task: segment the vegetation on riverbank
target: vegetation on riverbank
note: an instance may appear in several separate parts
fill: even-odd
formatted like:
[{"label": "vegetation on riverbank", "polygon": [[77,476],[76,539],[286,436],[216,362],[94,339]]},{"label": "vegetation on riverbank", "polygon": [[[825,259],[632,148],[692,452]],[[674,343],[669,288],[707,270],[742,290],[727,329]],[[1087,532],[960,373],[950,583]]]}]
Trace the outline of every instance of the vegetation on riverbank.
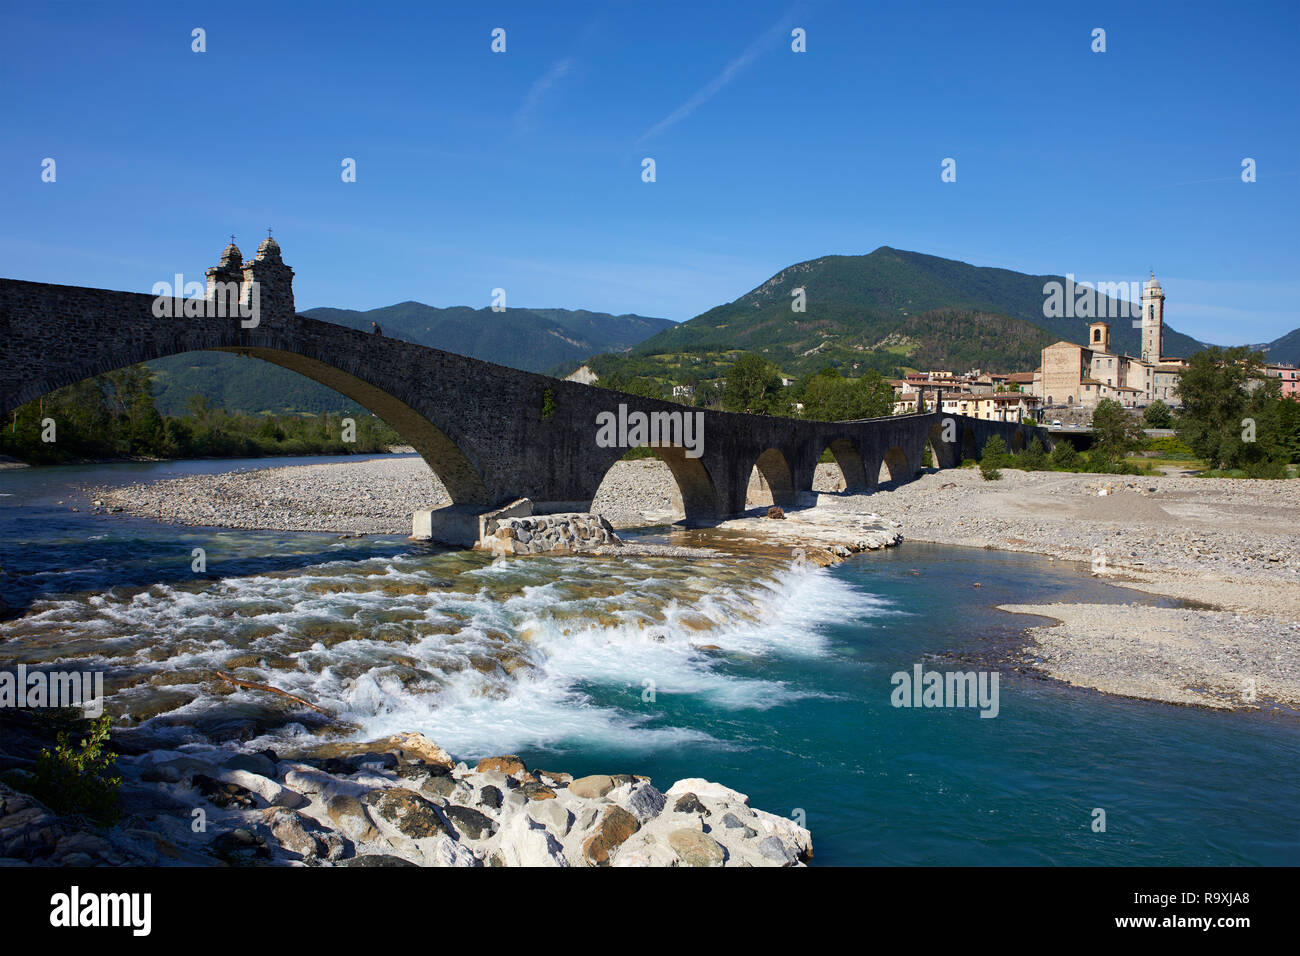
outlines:
[{"label": "vegetation on riverbank", "polygon": [[135,365],[73,384],[20,407],[0,430],[0,453],[34,465],[98,460],[249,457],[380,453],[403,440],[381,419],[365,413],[350,417],[326,413],[311,416],[230,414],[209,404],[201,394],[191,395],[186,416],[161,416],[154,402],[153,375],[147,365]]}]

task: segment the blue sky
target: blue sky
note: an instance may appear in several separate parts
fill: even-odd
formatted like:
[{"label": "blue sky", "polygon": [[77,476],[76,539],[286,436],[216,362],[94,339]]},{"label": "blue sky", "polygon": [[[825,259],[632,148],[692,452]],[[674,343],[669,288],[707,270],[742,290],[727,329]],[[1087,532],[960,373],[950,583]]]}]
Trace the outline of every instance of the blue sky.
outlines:
[{"label": "blue sky", "polygon": [[[885,245],[1032,273],[1073,273],[1082,280],[1140,280],[1153,266],[1167,291],[1168,323],[1202,339],[1229,344],[1268,341],[1300,324],[1300,3],[751,3],[377,4],[11,4],[0,43],[6,131],[0,146],[0,274],[17,278],[144,291],[178,271],[199,279],[232,233],[249,256],[270,225],[295,271],[298,307],[370,308],[405,300],[483,307],[500,286],[510,306],[557,306],[686,318],[744,293],[787,265],[826,254],[862,254]],[[957,182],[940,182],[940,162],[957,159]],[[792,28],[806,29],[807,53],[790,50]],[[1257,182],[1241,182],[1242,158],[1256,159]],[[506,53],[490,52],[493,28],[506,29]],[[341,182],[343,158],[357,160],[357,182]],[[206,53],[191,52],[193,27],[206,29]],[[55,158],[57,182],[41,182],[43,158]],[[641,182],[643,157],[655,159],[657,182]],[[1106,29],[1106,53],[1090,51],[1095,27]]]}]

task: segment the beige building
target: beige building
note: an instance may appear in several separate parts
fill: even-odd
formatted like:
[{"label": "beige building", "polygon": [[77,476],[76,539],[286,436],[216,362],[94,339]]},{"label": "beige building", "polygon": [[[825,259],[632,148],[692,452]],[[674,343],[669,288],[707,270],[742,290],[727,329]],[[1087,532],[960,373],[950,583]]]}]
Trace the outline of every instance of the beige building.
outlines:
[{"label": "beige building", "polygon": [[944,396],[941,402],[941,410],[945,413],[962,415],[987,420],[1009,422],[1020,422],[1035,414],[1039,405],[1039,398],[1028,394],[1013,392],[991,394],[981,393],[964,393]]},{"label": "beige building", "polygon": [[1062,340],[1042,350],[1041,378],[1036,380],[1034,390],[1046,406],[1079,406],[1093,409],[1103,399],[1112,399],[1127,407],[1142,407],[1158,399],[1168,404],[1178,404],[1177,380],[1184,361],[1163,356],[1163,308],[1165,295],[1153,274],[1144,287],[1142,295],[1142,358],[1114,353],[1109,345],[1110,325],[1104,322],[1090,323],[1087,347]]}]

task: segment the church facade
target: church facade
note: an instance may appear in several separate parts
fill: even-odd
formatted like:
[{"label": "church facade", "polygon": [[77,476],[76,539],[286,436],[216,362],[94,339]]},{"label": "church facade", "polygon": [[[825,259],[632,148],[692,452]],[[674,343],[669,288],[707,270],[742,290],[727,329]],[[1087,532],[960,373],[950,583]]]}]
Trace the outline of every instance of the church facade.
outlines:
[{"label": "church facade", "polygon": [[1163,312],[1165,296],[1159,282],[1153,275],[1144,285],[1141,297],[1141,357],[1115,353],[1110,347],[1110,325],[1104,321],[1089,324],[1088,345],[1059,341],[1041,350],[1041,367],[1034,384],[1034,393],[1040,397],[1044,406],[1069,406],[1093,408],[1103,399],[1112,399],[1127,407],[1143,407],[1159,399],[1169,405],[1179,405],[1177,388],[1179,371],[1185,366],[1184,360],[1164,356]]}]

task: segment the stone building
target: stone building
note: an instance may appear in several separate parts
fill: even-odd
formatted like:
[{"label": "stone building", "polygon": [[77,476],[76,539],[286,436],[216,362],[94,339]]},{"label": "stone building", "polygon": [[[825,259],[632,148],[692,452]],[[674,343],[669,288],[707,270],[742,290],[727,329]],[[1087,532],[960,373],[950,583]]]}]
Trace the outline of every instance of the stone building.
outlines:
[{"label": "stone building", "polygon": [[1135,357],[1113,352],[1110,345],[1110,325],[1104,321],[1089,324],[1088,346],[1060,340],[1042,350],[1041,377],[1035,380],[1034,390],[1042,399],[1044,406],[1077,406],[1093,409],[1103,399],[1115,400],[1126,407],[1142,407],[1158,399],[1172,405],[1178,404],[1177,387],[1178,375],[1185,362],[1163,355],[1163,309],[1165,296],[1159,282],[1153,274],[1142,289],[1142,357]]}]

